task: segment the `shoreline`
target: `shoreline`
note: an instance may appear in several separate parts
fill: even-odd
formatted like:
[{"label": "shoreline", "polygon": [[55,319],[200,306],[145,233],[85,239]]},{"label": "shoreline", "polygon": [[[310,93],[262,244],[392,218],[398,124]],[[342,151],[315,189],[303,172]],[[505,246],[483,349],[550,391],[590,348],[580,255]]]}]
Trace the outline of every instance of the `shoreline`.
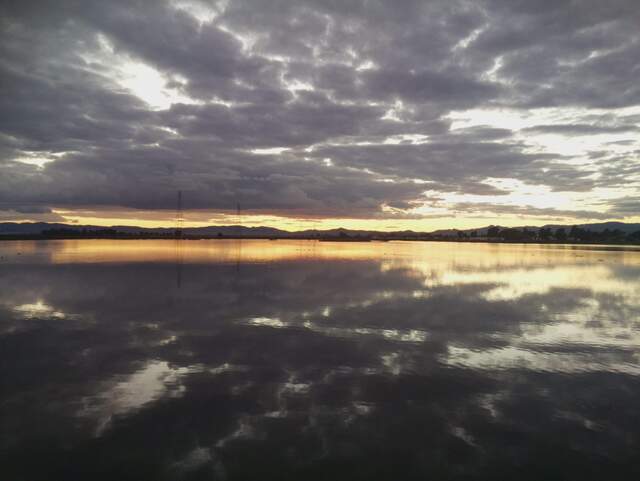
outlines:
[{"label": "shoreline", "polygon": [[46,241],[69,240],[110,240],[117,241],[140,240],[195,241],[204,240],[261,240],[278,241],[297,240],[344,243],[362,243],[395,241],[418,242],[443,242],[467,244],[520,244],[543,245],[572,246],[603,246],[640,248],[640,243],[619,242],[588,242],[576,240],[558,241],[488,239],[452,238],[435,238],[379,237],[355,238],[325,237],[303,237],[243,236],[185,236],[181,237],[165,236],[132,235],[128,236],[53,236],[31,235],[0,235],[0,242],[21,241]]}]

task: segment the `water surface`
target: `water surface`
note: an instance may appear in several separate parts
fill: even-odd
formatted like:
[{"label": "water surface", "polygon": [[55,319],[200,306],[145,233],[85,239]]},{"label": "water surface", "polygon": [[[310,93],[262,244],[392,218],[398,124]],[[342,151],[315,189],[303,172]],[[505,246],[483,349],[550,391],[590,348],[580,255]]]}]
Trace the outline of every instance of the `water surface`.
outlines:
[{"label": "water surface", "polygon": [[631,249],[575,246],[398,242],[341,243],[306,241],[127,241],[77,240],[0,242],[0,477],[7,480],[396,479],[640,480],[640,251]]}]

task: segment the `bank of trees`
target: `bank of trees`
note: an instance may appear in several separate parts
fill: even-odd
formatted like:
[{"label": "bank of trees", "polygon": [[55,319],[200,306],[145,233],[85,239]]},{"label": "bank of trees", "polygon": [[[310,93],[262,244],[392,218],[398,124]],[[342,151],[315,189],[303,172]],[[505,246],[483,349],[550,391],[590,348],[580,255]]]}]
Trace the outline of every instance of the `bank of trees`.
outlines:
[{"label": "bank of trees", "polygon": [[559,227],[554,229],[547,227],[536,230],[524,228],[503,228],[496,226],[491,226],[487,232],[487,237],[498,240],[526,242],[526,241],[549,242],[573,242],[596,243],[640,243],[640,231],[630,233],[626,233],[618,229],[606,229],[598,232],[585,229],[575,226],[568,228]]}]

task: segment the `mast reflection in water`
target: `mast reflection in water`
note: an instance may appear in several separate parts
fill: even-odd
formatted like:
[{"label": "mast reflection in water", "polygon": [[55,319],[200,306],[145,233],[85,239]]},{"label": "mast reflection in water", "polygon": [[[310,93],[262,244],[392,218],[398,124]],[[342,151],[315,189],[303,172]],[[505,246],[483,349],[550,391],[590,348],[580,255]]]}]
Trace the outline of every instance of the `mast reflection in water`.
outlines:
[{"label": "mast reflection in water", "polygon": [[640,479],[640,363],[640,251],[618,249],[552,246],[426,243],[327,243],[307,241],[80,241],[10,242],[0,243],[0,475],[6,480],[283,479]]}]

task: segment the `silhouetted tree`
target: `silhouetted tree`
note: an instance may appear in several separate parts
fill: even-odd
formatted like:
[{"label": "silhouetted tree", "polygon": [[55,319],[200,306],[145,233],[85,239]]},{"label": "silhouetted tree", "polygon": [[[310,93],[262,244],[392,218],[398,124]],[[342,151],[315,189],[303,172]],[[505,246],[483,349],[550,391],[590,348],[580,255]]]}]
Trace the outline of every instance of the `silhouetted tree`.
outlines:
[{"label": "silhouetted tree", "polygon": [[490,226],[487,232],[488,237],[498,237],[500,232],[500,231],[499,227],[495,226]]},{"label": "silhouetted tree", "polygon": [[579,233],[580,229],[575,225],[573,225],[570,230],[569,233],[569,237],[575,239],[576,239],[579,237]]},{"label": "silhouetted tree", "polygon": [[534,238],[535,238],[535,232],[533,231],[531,231],[525,227],[522,232],[522,236],[524,240],[530,240]]},{"label": "silhouetted tree", "polygon": [[500,231],[500,236],[506,240],[511,241],[516,241],[523,240],[524,238],[523,232],[518,229],[514,228],[507,228]]},{"label": "silhouetted tree", "polygon": [[549,228],[541,228],[538,233],[538,235],[539,239],[545,241],[550,239],[552,234],[551,229]]}]

